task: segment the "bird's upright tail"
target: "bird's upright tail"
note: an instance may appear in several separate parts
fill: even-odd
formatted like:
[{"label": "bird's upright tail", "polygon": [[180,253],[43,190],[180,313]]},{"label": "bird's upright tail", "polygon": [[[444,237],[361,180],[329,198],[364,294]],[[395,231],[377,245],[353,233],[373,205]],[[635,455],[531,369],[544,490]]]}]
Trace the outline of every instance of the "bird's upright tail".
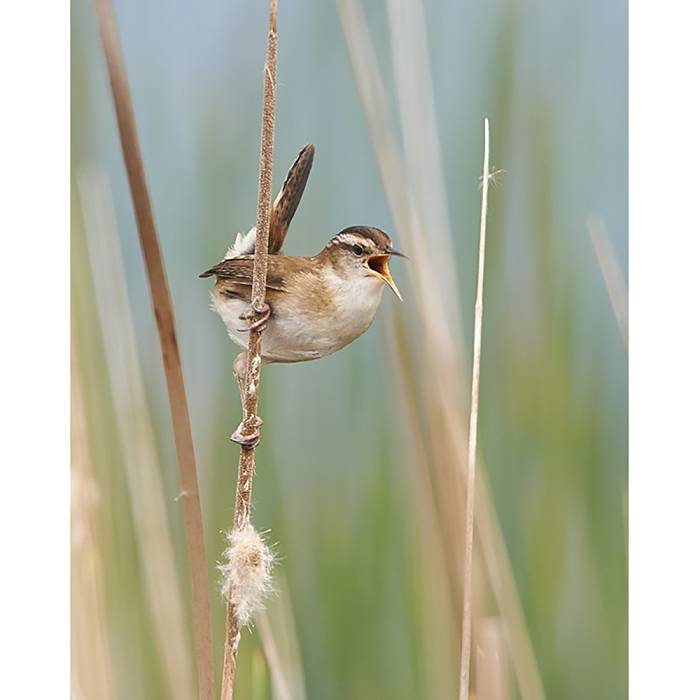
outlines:
[{"label": "bird's upright tail", "polygon": [[[292,219],[302,198],[311,169],[315,152],[315,148],[311,143],[303,147],[292,165],[278,194],[272,206],[270,225],[268,250],[271,255],[280,253]],[[225,259],[254,254],[256,231],[255,226],[245,234],[237,234],[234,244],[227,252]]]}]

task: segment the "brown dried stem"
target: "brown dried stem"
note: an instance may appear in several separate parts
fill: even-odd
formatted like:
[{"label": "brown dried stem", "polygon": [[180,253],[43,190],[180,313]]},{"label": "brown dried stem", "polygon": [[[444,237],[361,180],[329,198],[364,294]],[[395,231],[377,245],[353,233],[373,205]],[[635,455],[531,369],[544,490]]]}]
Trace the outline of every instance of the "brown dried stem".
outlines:
[{"label": "brown dried stem", "polygon": [[466,514],[466,540],[464,574],[464,587],[460,684],[459,700],[469,700],[469,686],[471,643],[472,609],[472,567],[475,497],[476,455],[482,331],[484,271],[489,175],[489,120],[484,119],[484,150],[478,268],[474,323],[474,336],[471,401],[468,443],[467,495]]},{"label": "brown dried stem", "polygon": [[195,456],[171,299],[161,254],[142,160],[129,88],[118,36],[116,21],[110,0],[93,0],[102,45],[107,65],[125,165],[134,208],[142,253],[144,259],[159,336],[167,384],[175,439],[184,514],[186,543],[192,596],[193,622],[200,699],[214,700],[215,688],[207,564],[196,470]]},{"label": "brown dried stem", "polygon": [[[274,137],[277,42],[277,0],[270,0],[268,40],[263,82],[264,83],[258,201],[256,224],[256,236],[251,303],[257,319],[263,311],[265,300],[268,246],[271,205],[272,171]],[[249,334],[245,383],[241,395],[244,434],[253,432],[256,426],[261,364],[260,356],[262,329],[253,329]],[[221,695],[222,700],[230,700],[233,696],[238,648],[241,634],[241,622],[229,591],[227,603],[224,658]],[[252,491],[252,480],[255,468],[254,459],[254,448],[241,447],[239,460],[234,519],[234,529],[241,530],[249,523]]]}]

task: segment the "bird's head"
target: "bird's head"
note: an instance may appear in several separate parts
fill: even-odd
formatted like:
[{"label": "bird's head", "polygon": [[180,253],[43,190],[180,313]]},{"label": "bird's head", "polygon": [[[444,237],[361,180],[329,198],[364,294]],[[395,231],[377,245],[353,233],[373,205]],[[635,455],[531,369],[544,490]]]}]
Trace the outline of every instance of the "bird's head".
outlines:
[{"label": "bird's head", "polygon": [[364,226],[354,226],[345,229],[334,236],[325,248],[324,253],[331,257],[335,267],[340,268],[346,275],[358,275],[375,277],[387,284],[401,301],[401,295],[391,275],[389,268],[389,261],[392,256],[407,257],[394,248],[390,237],[384,232],[377,228]]}]

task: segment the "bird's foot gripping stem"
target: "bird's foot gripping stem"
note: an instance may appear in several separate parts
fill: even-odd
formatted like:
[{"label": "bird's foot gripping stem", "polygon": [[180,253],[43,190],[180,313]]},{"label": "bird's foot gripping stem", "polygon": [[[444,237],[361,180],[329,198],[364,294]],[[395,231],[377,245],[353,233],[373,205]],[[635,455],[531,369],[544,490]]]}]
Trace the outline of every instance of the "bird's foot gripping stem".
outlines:
[{"label": "bird's foot gripping stem", "polygon": [[240,330],[249,331],[262,331],[264,330],[271,315],[271,309],[268,303],[265,302],[259,317],[255,320],[257,313],[252,307],[247,311],[243,313],[239,316],[240,319],[246,321],[250,321],[248,328]]},{"label": "bird's foot gripping stem", "polygon": [[247,426],[245,424],[245,420],[241,422],[235,431],[230,437],[231,440],[244,448],[251,449],[256,448],[260,441],[260,428],[264,421],[257,415],[254,420],[254,426],[252,431],[247,430]]}]

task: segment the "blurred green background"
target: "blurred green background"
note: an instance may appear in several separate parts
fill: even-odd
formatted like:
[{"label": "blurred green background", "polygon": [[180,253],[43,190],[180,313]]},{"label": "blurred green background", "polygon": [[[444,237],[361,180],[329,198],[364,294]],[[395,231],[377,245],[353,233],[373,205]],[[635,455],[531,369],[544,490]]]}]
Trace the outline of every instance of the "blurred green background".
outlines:
[{"label": "blurred green background", "polygon": [[[587,228],[591,215],[604,221],[621,267],[627,270],[627,8],[624,2],[463,1],[424,2],[435,106],[465,334],[460,343],[470,349],[476,265],[483,116],[491,117],[492,166],[504,170],[491,194],[487,258],[479,446],[548,698],[624,698],[627,694],[627,358]],[[254,488],[253,523],[277,545],[276,576],[285,578],[308,698],[433,698],[454,695],[458,652],[425,654],[426,634],[451,640],[428,589],[417,572],[430,564],[422,559],[405,424],[399,425],[401,399],[385,348],[387,328],[396,312],[410,328],[414,305],[405,268],[422,260],[392,265],[406,305],[386,295],[374,326],[352,346],[321,362],[264,368],[261,415],[266,419]],[[232,516],[237,450],[228,440],[241,411],[231,369],[235,352],[218,317],[209,310],[208,283],[196,276],[222,257],[236,231],[245,231],[255,220],[266,2],[125,2],[115,1],[149,185],[174,304],[197,455],[214,607],[215,657],[221,663],[224,606],[217,592],[216,566]],[[134,519],[95,296],[100,281],[91,270],[78,174],[98,167],[110,182],[137,344],[182,589],[188,593],[177,471],[160,353],[94,18],[87,0],[72,1],[73,317],[99,507],[95,511],[116,697],[133,699],[169,697],[149,611]],[[314,169],[285,247],[288,254],[314,255],[338,229],[363,223],[394,231],[335,3],[313,0],[280,3],[275,188],[303,143],[317,145]],[[271,697],[269,684],[260,675],[259,639],[254,631],[242,636],[239,697]],[[364,3],[394,115],[399,108],[393,88],[388,20],[384,3]],[[410,351],[419,359],[422,340],[414,335]]]}]

